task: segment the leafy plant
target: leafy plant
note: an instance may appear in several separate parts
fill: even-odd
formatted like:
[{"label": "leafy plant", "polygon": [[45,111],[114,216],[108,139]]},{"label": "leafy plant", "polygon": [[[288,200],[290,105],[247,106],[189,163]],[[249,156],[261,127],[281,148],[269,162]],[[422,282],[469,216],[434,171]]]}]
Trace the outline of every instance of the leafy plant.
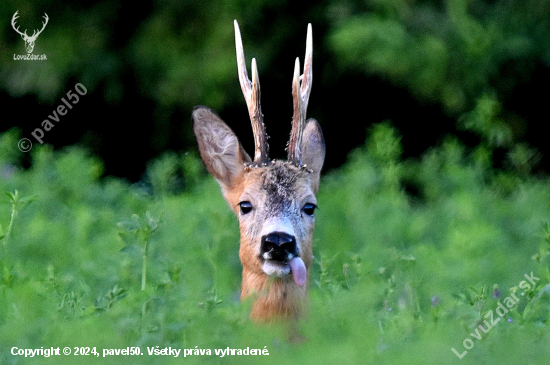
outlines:
[{"label": "leafy plant", "polygon": [[[160,218],[153,217],[149,211],[147,211],[144,218],[140,218],[137,214],[132,215],[131,220],[119,222],[118,225],[123,230],[118,233],[125,245],[121,250],[122,252],[127,251],[136,247],[136,241],[141,254],[142,261],[141,274],[141,291],[145,291],[147,283],[147,262],[149,246],[152,236],[159,227],[160,222]],[[145,317],[146,313],[146,301],[142,306],[142,317]]]},{"label": "leafy plant", "polygon": [[0,241],[2,241],[2,245],[4,250],[3,271],[3,277],[2,282],[9,287],[12,283],[13,278],[10,272],[8,257],[8,251],[9,241],[13,233],[14,224],[18,213],[22,210],[24,206],[33,201],[36,200],[36,196],[34,195],[26,197],[21,197],[18,190],[15,190],[14,193],[6,192],[7,197],[8,196],[11,207],[11,214],[9,224],[6,232],[2,229],[2,225],[0,223]]},{"label": "leafy plant", "polygon": [[[98,161],[76,149],[61,151],[38,149],[30,169],[15,169],[8,179],[0,179],[0,191],[12,191],[7,204],[0,205],[0,218],[5,216],[3,246],[13,217],[7,245],[9,261],[0,292],[0,348],[87,346],[110,348],[140,347],[145,354],[147,346],[213,349],[267,347],[270,357],[224,357],[226,363],[326,363],[329,355],[357,364],[368,358],[379,364],[456,362],[452,351],[477,328],[505,297],[515,293],[522,300],[468,352],[468,358],[490,363],[529,360],[532,364],[545,363],[550,353],[547,347],[550,304],[549,288],[550,227],[547,223],[550,216],[550,188],[546,177],[526,175],[519,177],[512,171],[496,171],[452,137],[419,159],[403,159],[400,133],[388,122],[371,129],[366,145],[355,151],[343,168],[326,174],[320,188],[314,238],[314,260],[310,273],[310,312],[299,324],[307,342],[301,345],[288,345],[284,325],[255,325],[248,319],[251,303],[239,301],[241,267],[238,254],[239,229],[214,180],[207,177],[191,155],[185,158],[182,175],[184,183],[175,190],[162,183],[162,176],[173,176],[173,166],[181,163],[170,156],[150,171],[158,188],[144,194],[142,184],[131,185],[117,178],[98,178]],[[521,296],[518,283],[531,270],[541,279]],[[505,192],[495,180],[499,173],[515,179]],[[31,199],[21,193],[40,194],[40,200],[26,210]],[[187,356],[185,362],[200,363],[216,359]],[[14,356],[0,351],[0,362],[13,363]],[[143,355],[143,364],[154,363],[159,359]],[[75,360],[71,357],[55,358],[62,364]],[[122,358],[114,357],[105,361],[120,362]]]}]

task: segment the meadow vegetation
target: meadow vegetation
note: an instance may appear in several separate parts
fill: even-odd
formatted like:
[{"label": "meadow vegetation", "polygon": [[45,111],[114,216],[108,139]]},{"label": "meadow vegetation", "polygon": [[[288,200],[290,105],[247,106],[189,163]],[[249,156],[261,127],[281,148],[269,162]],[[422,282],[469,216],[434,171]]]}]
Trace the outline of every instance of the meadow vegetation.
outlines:
[{"label": "meadow vegetation", "polygon": [[[550,357],[549,317],[550,313],[550,151],[546,133],[550,53],[550,0],[332,0],[310,3],[283,0],[241,1],[186,1],[102,2],[7,0],[0,7],[0,103],[4,108],[0,130],[0,365],[31,364],[431,364],[547,364]],[[247,58],[257,57],[262,83],[262,105],[274,152],[283,150],[291,124],[276,124],[290,118],[290,85],[294,56],[303,56],[306,24],[313,23],[315,84],[308,115],[319,119],[327,142],[326,170],[322,177],[313,246],[315,258],[311,273],[309,314],[299,325],[306,342],[289,344],[285,325],[254,325],[249,319],[250,302],[239,303],[241,279],[238,223],[197,155],[189,113],[196,104],[208,105],[226,119],[248,149],[252,140],[235,65],[233,19],[241,23]],[[268,349],[269,356],[190,355],[184,359],[165,356],[62,356],[28,358],[11,355],[11,348],[90,347],[119,350],[130,346],[187,349]],[[19,138],[31,138],[72,89],[80,83],[88,93],[61,122],[26,154],[17,149]],[[22,39],[9,24],[17,10],[22,29],[39,25],[45,12],[52,20],[36,43],[35,54],[47,54],[47,61],[23,61],[12,58],[25,51]]]},{"label": "meadow vegetation", "polygon": [[[403,159],[400,137],[389,121],[370,129],[364,146],[351,153],[344,167],[327,172],[322,179],[314,240],[315,259],[310,280],[310,311],[299,327],[307,340],[300,344],[289,343],[284,325],[255,325],[248,319],[249,303],[239,303],[241,266],[238,257],[239,235],[237,222],[221,196],[217,186],[193,151],[166,154],[149,164],[146,176],[134,185],[122,179],[102,176],[102,162],[81,148],[73,147],[54,152],[47,146],[33,149],[31,167],[23,168],[16,148],[19,135],[15,129],[0,135],[0,243],[0,364],[148,364],[193,363],[378,364],[517,363],[544,364],[549,357],[550,273],[550,188],[547,177],[531,175],[528,148],[512,148],[502,168],[492,167],[493,144],[488,140],[472,150],[450,137],[418,159]],[[100,349],[155,346],[185,349],[212,349],[212,356],[189,356],[184,359],[164,356],[116,356],[105,358],[64,356],[28,359],[10,354],[11,347],[25,348],[94,346]],[[267,348],[270,356],[214,356],[214,348]],[[495,309],[513,294],[519,299],[491,329],[489,312],[500,318]],[[525,288],[526,273],[539,279]],[[464,355],[461,361],[451,348]]]}]

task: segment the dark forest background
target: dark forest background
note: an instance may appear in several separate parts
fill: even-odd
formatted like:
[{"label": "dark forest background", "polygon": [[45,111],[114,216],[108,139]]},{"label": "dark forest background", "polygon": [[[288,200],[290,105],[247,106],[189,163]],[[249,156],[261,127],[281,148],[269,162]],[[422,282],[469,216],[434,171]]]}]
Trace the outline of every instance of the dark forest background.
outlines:
[{"label": "dark forest background", "polygon": [[[262,105],[273,157],[284,157],[292,113],[291,82],[295,57],[304,58],[307,23],[313,23],[314,59],[314,79],[308,114],[321,122],[328,148],[326,167],[328,171],[343,164],[349,151],[364,143],[371,125],[389,120],[402,136],[403,157],[417,157],[450,138],[459,140],[474,153],[484,153],[495,168],[549,172],[550,162],[546,131],[550,57],[550,0],[439,1],[385,0],[328,0],[309,3],[280,0],[260,1],[227,0],[223,1],[3,1],[0,5],[0,103],[2,110],[0,133],[16,127],[22,136],[34,141],[31,134],[61,102],[61,98],[79,82],[89,91],[43,138],[56,150],[75,143],[85,147],[104,161],[105,174],[140,180],[148,161],[168,151],[196,152],[190,117],[193,106],[201,104],[215,109],[237,133],[248,151],[252,150],[252,135],[245,103],[238,82],[234,46],[233,19],[239,20],[248,64],[253,57],[257,59],[262,89]],[[39,28],[46,12],[50,21],[36,42],[33,54],[46,54],[47,61],[14,61],[14,55],[26,54],[23,41],[10,25],[14,12],[19,11],[17,25],[30,31]],[[30,164],[29,154],[20,157],[23,164]]]},{"label": "dark forest background", "polygon": [[[141,348],[140,364],[359,364],[533,364],[548,364],[550,353],[550,150],[547,133],[550,74],[550,0],[327,0],[311,3],[283,0],[257,1],[58,1],[0,0],[0,364],[136,364],[136,357],[88,358],[61,355],[28,359],[13,353],[13,349],[81,348],[114,349]],[[314,261],[309,271],[310,313],[298,325],[306,341],[290,345],[284,325],[256,325],[249,320],[250,301],[239,302],[242,272],[237,221],[198,156],[190,118],[194,105],[207,105],[219,113],[236,132],[249,153],[253,148],[252,130],[237,76],[233,22],[239,20],[248,64],[256,57],[262,86],[262,105],[273,157],[284,158],[292,116],[291,84],[295,58],[304,56],[307,24],[313,25],[313,87],[307,116],[318,118],[326,137],[327,159],[319,192],[313,243]],[[24,61],[25,45],[10,23],[17,10],[20,30],[40,29],[46,12],[50,20],[37,40],[32,54],[48,60]],[[210,349],[214,354],[181,358],[147,355],[147,348]],[[74,104],[37,143],[33,135],[69,99]],[[270,356],[217,356],[214,350],[225,349],[267,349]]]}]

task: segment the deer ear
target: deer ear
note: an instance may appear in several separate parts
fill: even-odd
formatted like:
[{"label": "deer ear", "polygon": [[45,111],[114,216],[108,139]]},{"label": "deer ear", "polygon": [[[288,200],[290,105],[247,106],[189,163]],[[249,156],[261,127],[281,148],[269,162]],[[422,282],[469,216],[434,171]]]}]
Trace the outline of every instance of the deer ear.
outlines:
[{"label": "deer ear", "polygon": [[225,189],[229,189],[235,185],[244,172],[245,163],[250,163],[251,159],[244,150],[235,134],[219,116],[209,108],[203,106],[199,106],[194,108],[192,115],[194,122],[194,131],[198,144],[201,157],[208,170]]},{"label": "deer ear", "polygon": [[307,165],[307,167],[313,171],[312,182],[314,193],[317,193],[319,187],[320,173],[324,162],[326,150],[323,134],[319,123],[314,119],[308,119],[303,132],[302,141],[302,163]]}]

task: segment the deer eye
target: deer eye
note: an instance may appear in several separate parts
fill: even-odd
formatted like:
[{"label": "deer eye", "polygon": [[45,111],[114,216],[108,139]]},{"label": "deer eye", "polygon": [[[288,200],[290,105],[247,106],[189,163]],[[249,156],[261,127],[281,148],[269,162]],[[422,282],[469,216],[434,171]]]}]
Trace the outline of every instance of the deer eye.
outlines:
[{"label": "deer eye", "polygon": [[318,207],[314,204],[310,203],[306,203],[302,209],[302,211],[306,214],[310,216],[313,216],[316,208]]},{"label": "deer eye", "polygon": [[241,214],[245,215],[251,212],[253,208],[252,204],[248,201],[243,201],[239,203],[240,209]]}]

